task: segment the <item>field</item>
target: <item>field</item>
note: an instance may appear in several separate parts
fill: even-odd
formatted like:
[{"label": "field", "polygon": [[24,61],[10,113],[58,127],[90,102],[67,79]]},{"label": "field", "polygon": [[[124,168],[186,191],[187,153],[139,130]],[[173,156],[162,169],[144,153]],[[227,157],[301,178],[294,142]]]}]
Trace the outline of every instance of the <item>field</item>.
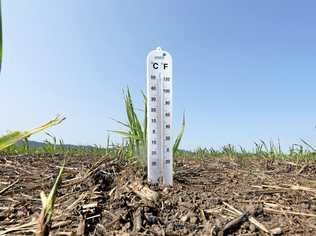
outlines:
[{"label": "field", "polygon": [[60,169],[66,159],[61,185],[58,189],[52,219],[49,223],[50,235],[245,235],[316,235],[316,166],[313,158],[270,158],[245,156],[223,153],[207,153],[202,150],[194,153],[179,153],[175,163],[174,186],[166,188],[150,185],[146,181],[144,167],[134,160],[127,160],[120,151],[105,154],[97,153],[67,155],[21,154],[15,155],[3,153],[0,158],[0,235],[30,235],[34,233],[37,219],[42,209],[40,194],[43,190],[48,194]]},{"label": "field", "polygon": [[179,150],[179,146],[185,130],[185,115],[172,149],[175,158],[174,169],[174,184],[171,188],[147,183],[145,153],[147,140],[146,99],[144,94],[143,123],[136,112],[129,89],[124,95],[127,123],[114,120],[122,125],[124,130],[111,132],[124,136],[121,144],[113,144],[108,137],[105,147],[65,145],[63,141],[48,133],[48,139],[41,145],[32,146],[29,137],[61,123],[66,118],[59,116],[43,125],[28,131],[10,133],[0,138],[0,235],[34,235],[38,236],[59,235],[226,235],[316,235],[316,152],[314,146],[303,140],[298,144],[294,144],[285,153],[281,148],[280,143],[267,143],[262,140],[256,143],[251,151],[228,144],[219,150],[200,148],[194,151]]}]

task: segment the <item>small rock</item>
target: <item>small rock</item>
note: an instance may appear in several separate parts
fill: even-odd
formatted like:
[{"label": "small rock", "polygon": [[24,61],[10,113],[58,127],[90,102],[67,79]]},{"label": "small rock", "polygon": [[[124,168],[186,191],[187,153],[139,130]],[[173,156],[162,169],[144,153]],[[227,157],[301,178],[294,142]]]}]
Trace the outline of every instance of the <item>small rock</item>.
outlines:
[{"label": "small rock", "polygon": [[250,232],[252,232],[252,233],[257,231],[257,229],[255,225],[251,224],[249,227]]},{"label": "small rock", "polygon": [[278,227],[270,230],[272,236],[273,235],[281,235],[283,233],[282,228]]},{"label": "small rock", "polygon": [[242,225],[242,229],[243,228],[247,230],[249,229],[250,225],[251,224],[247,221]]}]

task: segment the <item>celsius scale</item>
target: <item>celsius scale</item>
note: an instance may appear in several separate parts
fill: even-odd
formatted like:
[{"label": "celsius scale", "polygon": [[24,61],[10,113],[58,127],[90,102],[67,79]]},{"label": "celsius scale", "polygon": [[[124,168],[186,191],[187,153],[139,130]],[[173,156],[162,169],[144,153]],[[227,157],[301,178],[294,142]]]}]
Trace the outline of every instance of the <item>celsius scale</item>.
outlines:
[{"label": "celsius scale", "polygon": [[150,52],[147,57],[147,109],[148,107],[147,116],[147,155],[148,177],[148,181],[151,183],[159,183],[162,181],[163,185],[173,185],[173,170],[172,141],[171,132],[172,134],[172,58],[170,54],[159,47],[158,48]]}]

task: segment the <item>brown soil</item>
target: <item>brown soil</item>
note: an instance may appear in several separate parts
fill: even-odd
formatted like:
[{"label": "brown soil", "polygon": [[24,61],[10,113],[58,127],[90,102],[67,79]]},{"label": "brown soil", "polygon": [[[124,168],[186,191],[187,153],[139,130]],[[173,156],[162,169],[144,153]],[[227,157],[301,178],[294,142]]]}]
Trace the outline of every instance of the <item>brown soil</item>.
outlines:
[{"label": "brown soil", "polygon": [[[102,157],[68,157],[61,187],[58,192],[51,228],[51,235],[242,235],[269,235],[263,231],[267,230],[276,235],[316,235],[316,162],[299,162],[256,160],[237,162],[228,158],[214,158],[202,160],[177,160],[175,170],[174,185],[171,189],[157,186],[148,186],[143,172],[133,164],[121,160]],[[0,161],[0,236],[6,231],[8,235],[31,235],[35,225],[28,225],[19,229],[20,225],[27,224],[37,217],[41,210],[40,192],[43,190],[48,193],[53,184],[59,168],[63,161],[63,157],[1,156]]]}]

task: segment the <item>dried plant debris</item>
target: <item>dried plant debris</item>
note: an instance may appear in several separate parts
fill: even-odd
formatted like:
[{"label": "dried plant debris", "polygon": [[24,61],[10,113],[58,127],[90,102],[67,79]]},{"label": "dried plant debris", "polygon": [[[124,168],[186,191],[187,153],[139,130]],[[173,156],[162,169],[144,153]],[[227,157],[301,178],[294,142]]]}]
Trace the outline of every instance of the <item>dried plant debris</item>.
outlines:
[{"label": "dried plant debris", "polygon": [[[175,164],[174,186],[165,188],[160,186],[148,184],[138,166],[119,158],[103,157],[69,157],[63,169],[62,181],[56,192],[54,210],[49,223],[49,235],[316,235],[316,164],[311,161],[307,164],[298,162],[292,165],[285,161],[248,160],[242,165],[227,158],[211,158],[202,160],[178,159]],[[51,191],[60,168],[63,164],[63,157],[13,156],[0,156],[0,235],[33,235],[36,231],[36,227],[42,208],[40,193]]]}]

